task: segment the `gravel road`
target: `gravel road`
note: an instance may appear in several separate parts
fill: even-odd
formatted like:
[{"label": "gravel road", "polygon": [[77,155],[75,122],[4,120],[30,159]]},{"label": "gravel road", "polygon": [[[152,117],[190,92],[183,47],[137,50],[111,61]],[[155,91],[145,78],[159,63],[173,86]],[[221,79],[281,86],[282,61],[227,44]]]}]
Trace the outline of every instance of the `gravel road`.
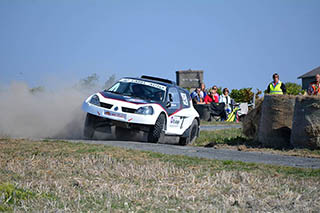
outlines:
[{"label": "gravel road", "polygon": [[316,169],[320,168],[320,159],[314,158],[308,158],[289,156],[270,154],[259,152],[247,152],[239,151],[208,148],[201,147],[181,146],[169,144],[155,144],[143,142],[127,141],[105,140],[66,140],[66,141],[78,143],[101,144],[129,149],[149,151],[173,155],[183,155],[193,157],[206,158],[210,159],[225,160],[240,161],[245,162],[258,163],[287,166],[293,167],[308,168],[312,168]]}]

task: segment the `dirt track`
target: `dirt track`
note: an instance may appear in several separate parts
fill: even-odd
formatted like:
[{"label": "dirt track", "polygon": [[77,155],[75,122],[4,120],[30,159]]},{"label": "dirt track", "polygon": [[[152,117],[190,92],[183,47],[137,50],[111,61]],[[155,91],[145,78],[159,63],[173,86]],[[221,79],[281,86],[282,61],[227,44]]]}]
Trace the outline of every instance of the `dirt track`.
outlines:
[{"label": "dirt track", "polygon": [[104,141],[98,140],[65,140],[70,142],[77,143],[101,144],[129,149],[149,151],[173,155],[183,155],[193,157],[205,158],[212,159],[225,160],[240,161],[254,163],[259,163],[275,165],[289,166],[293,167],[310,168],[320,168],[320,159],[312,158],[307,158],[288,156],[279,155],[262,153],[263,152],[246,152],[231,150],[216,149],[210,148],[197,147],[185,146],[181,146],[170,144],[155,144],[143,142],[129,141],[124,141],[108,140]]}]

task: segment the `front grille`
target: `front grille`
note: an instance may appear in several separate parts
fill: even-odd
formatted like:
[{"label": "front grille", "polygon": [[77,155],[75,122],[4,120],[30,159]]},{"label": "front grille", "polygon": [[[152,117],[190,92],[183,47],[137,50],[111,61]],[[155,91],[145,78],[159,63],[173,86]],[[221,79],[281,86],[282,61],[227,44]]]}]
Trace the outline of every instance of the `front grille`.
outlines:
[{"label": "front grille", "polygon": [[129,108],[123,107],[122,108],[122,112],[133,113],[137,112],[136,111],[136,109]]},{"label": "front grille", "polygon": [[106,103],[100,102],[100,106],[107,109],[111,109],[113,105],[112,104],[108,104]]}]

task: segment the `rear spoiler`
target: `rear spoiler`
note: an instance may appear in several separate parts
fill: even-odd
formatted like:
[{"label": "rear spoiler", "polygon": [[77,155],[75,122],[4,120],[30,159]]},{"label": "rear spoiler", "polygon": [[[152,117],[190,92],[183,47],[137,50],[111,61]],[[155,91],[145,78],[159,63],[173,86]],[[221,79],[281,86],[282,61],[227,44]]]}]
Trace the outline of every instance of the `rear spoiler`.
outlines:
[{"label": "rear spoiler", "polygon": [[170,80],[157,77],[148,76],[144,75],[142,75],[141,78],[151,80],[157,81],[165,83],[174,85],[176,84],[175,82]]}]

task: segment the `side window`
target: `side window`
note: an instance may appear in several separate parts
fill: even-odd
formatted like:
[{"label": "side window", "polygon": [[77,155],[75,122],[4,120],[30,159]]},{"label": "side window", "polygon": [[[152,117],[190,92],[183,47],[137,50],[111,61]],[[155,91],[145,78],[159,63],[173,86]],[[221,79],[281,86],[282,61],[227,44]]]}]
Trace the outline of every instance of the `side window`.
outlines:
[{"label": "side window", "polygon": [[191,105],[189,103],[189,99],[190,95],[183,91],[180,91],[180,93],[182,101],[184,107],[188,107]]},{"label": "side window", "polygon": [[180,108],[180,99],[179,94],[177,89],[173,87],[170,87],[168,93],[168,101],[172,102],[171,103],[171,107],[172,109],[176,109]]}]

